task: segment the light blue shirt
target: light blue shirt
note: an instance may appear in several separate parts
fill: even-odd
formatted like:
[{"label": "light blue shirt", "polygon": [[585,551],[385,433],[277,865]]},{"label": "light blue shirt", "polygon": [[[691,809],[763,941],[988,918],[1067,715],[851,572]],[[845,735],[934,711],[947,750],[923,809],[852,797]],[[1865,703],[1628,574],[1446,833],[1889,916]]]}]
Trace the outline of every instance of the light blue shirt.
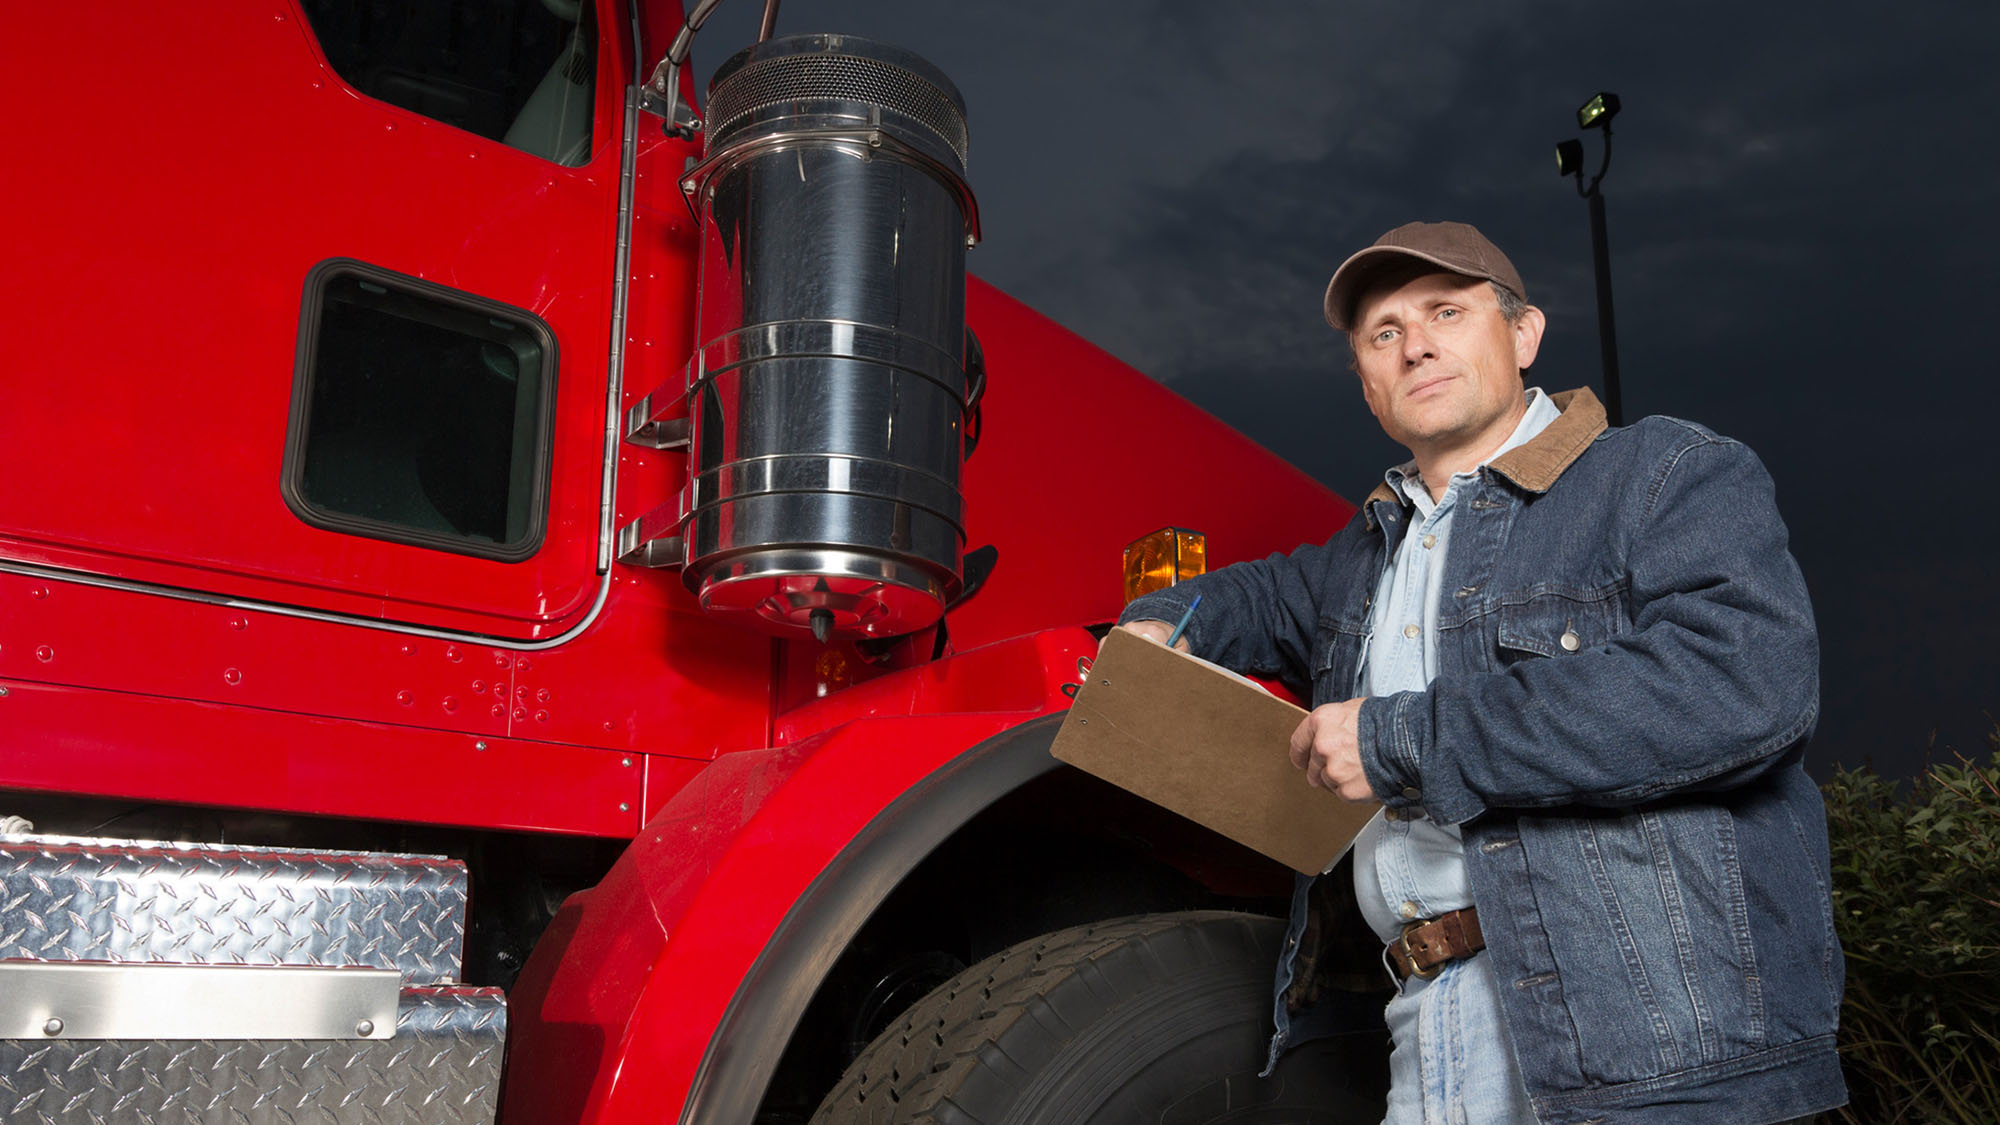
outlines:
[{"label": "light blue shirt", "polygon": [[[1400,546],[1388,562],[1374,596],[1362,683],[1368,697],[1426,689],[1438,671],[1436,620],[1453,516],[1463,484],[1476,479],[1476,471],[1452,475],[1442,498],[1434,500],[1412,461],[1387,471],[1386,482],[1414,511]],[[1357,900],[1364,918],[1385,943],[1395,938],[1402,925],[1473,904],[1458,827],[1436,824],[1412,809],[1390,819],[1386,810],[1377,813],[1355,840],[1354,853]],[[1531,440],[1561,414],[1540,388],[1529,388],[1527,411],[1510,436],[1486,458],[1487,462]]]}]

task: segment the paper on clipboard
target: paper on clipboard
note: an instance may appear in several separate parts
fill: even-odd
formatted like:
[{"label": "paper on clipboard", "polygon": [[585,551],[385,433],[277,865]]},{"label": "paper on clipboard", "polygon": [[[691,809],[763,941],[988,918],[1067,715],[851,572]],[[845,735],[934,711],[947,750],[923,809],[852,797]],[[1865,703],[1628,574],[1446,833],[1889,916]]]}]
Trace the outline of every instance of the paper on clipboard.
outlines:
[{"label": "paper on clipboard", "polygon": [[1288,759],[1289,738],[1307,712],[1223,669],[1121,629],[1110,632],[1051,749],[1056,758],[1175,812],[1306,874],[1320,874],[1343,854],[1379,806],[1374,803],[1348,803],[1329,791],[1309,786]]}]

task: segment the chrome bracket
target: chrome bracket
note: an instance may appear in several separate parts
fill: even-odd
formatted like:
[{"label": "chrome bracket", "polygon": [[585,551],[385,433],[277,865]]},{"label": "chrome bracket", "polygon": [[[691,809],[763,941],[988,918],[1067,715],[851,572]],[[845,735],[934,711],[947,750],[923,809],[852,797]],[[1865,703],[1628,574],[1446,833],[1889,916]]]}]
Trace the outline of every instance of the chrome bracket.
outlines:
[{"label": "chrome bracket", "polygon": [[685,414],[669,416],[684,400],[684,396],[667,398],[657,410],[653,406],[656,398],[661,398],[661,388],[642,397],[628,410],[625,419],[625,440],[633,444],[653,449],[686,449],[690,443],[690,420]]},{"label": "chrome bracket", "polygon": [[686,564],[685,541],[679,530],[683,522],[682,505],[678,500],[665,503],[622,527],[618,537],[618,561],[625,564],[653,568],[680,568]]},{"label": "chrome bracket", "polygon": [[679,64],[673,62],[670,57],[662,57],[648,80],[640,89],[639,105],[642,110],[662,119],[667,132],[689,141],[704,128],[704,121],[691,105],[679,99]]},{"label": "chrome bracket", "polygon": [[689,53],[692,37],[722,0],[697,0],[685,15],[683,24],[666,53],[656,65],[641,91],[640,108],[664,119],[666,132],[689,141],[702,130],[704,123],[693,106],[679,101],[680,70]]}]

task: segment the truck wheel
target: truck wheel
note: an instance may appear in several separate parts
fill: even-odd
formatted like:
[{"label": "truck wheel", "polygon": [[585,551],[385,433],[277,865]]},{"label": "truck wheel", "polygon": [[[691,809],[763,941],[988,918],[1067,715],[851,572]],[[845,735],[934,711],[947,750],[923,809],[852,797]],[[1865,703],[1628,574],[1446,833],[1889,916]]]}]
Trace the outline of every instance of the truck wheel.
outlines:
[{"label": "truck wheel", "polygon": [[1129,917],[1067,929],[1023,942],[964,971],[919,1002],[859,1055],[813,1117],[814,1123],[1025,1125],[1134,1122],[1326,1125],[1380,1121],[1386,1080],[1386,1039],[1369,1036],[1313,1041],[1289,1053],[1272,1078],[1258,1079],[1268,1046],[1272,980],[1283,926],[1275,919],[1221,911]]}]

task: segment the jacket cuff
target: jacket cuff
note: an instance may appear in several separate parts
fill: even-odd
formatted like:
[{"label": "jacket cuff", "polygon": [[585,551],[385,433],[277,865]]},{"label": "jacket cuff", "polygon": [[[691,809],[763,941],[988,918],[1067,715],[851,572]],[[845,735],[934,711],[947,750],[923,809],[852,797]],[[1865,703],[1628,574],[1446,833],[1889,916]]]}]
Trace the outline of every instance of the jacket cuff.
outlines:
[{"label": "jacket cuff", "polygon": [[1435,754],[1435,688],[1420,692],[1406,692],[1364,700],[1357,717],[1357,732],[1362,765],[1374,791],[1386,806],[1397,808],[1420,807],[1428,817],[1439,824],[1463,824],[1485,811],[1482,802],[1462,783],[1446,755]]},{"label": "jacket cuff", "polygon": [[1357,714],[1357,738],[1364,772],[1377,796],[1386,805],[1397,809],[1421,802],[1420,752],[1407,735],[1408,724],[1405,713],[1419,693],[1404,692],[1392,695],[1365,698]]},{"label": "jacket cuff", "polygon": [[[1172,625],[1184,616],[1193,600],[1191,596],[1177,596],[1171,589],[1145,595],[1128,604],[1119,616],[1116,623],[1122,625],[1141,620],[1157,620]],[[1199,650],[1199,630],[1196,622],[1191,620],[1182,635],[1192,653]]]}]

